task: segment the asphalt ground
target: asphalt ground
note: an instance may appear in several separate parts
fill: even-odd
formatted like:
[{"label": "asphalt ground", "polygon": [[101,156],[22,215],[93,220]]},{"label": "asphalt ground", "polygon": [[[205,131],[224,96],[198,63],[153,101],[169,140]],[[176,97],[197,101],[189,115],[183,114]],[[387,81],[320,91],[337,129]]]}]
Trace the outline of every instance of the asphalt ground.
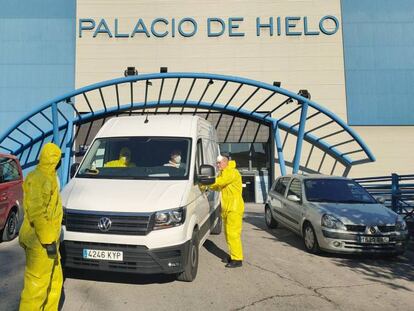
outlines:
[{"label": "asphalt ground", "polygon": [[[243,237],[245,260],[242,268],[226,269],[220,258],[227,251],[223,235],[211,236],[201,249],[198,274],[196,280],[191,283],[175,281],[174,277],[162,275],[147,276],[143,275],[129,275],[99,272],[73,272],[65,279],[62,303],[64,311],[82,310],[260,310],[414,310],[414,253],[412,247],[405,255],[393,259],[375,256],[357,256],[324,254],[319,256],[308,254],[304,249],[301,239],[284,228],[280,228],[269,231],[265,229],[262,205],[247,205],[244,220]],[[0,243],[0,310],[9,311],[17,310],[22,287],[25,260],[24,253],[16,240]]]}]

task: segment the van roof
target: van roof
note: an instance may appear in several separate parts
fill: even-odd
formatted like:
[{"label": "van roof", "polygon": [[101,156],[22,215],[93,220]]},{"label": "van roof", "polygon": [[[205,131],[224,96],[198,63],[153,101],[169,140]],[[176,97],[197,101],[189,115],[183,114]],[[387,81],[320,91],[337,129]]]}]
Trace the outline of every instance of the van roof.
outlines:
[{"label": "van roof", "polygon": [[114,137],[137,136],[156,136],[179,137],[192,137],[197,131],[197,122],[207,122],[199,117],[190,115],[177,115],[173,114],[167,115],[153,115],[149,114],[149,115],[119,117],[113,118],[106,122],[104,126],[101,128],[96,137]]}]

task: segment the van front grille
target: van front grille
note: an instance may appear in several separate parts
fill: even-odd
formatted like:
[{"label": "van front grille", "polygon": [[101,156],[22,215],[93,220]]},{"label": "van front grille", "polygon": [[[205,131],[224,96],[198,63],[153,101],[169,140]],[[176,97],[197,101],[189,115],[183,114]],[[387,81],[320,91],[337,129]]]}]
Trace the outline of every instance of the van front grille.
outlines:
[{"label": "van front grille", "polygon": [[[152,215],[133,214],[119,213],[120,214],[98,212],[94,213],[71,210],[67,210],[65,216],[66,231],[107,234],[128,235],[147,235],[151,230],[153,226],[153,219]],[[100,229],[99,224],[104,218],[108,218],[110,221],[110,225],[108,229]]]}]

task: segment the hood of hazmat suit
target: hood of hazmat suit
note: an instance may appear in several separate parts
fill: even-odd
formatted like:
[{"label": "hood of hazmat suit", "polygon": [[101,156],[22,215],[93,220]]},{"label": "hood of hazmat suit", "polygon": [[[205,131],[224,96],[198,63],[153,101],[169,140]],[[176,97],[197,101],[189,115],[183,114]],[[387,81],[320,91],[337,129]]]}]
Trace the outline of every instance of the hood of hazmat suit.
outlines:
[{"label": "hood of hazmat suit", "polygon": [[136,167],[135,163],[131,162],[130,163],[131,157],[131,152],[129,148],[127,147],[123,147],[120,151],[119,159],[117,160],[110,161],[106,163],[105,163],[104,167]]}]

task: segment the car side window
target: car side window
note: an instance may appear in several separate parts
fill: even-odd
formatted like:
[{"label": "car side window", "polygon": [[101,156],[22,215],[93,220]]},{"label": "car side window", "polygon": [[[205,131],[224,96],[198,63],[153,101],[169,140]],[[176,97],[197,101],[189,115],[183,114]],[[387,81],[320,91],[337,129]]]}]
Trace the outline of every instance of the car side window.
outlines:
[{"label": "car side window", "polygon": [[277,182],[274,188],[274,191],[283,196],[285,196],[284,195],[286,191],[287,186],[289,179],[290,178],[280,178]]},{"label": "car side window", "polygon": [[19,179],[20,175],[17,163],[13,160],[11,159],[7,159],[7,160],[0,162],[0,183],[2,183],[14,181]]},{"label": "car side window", "polygon": [[287,196],[288,195],[295,195],[302,200],[302,192],[301,183],[298,179],[294,179],[291,183],[289,188]]}]

